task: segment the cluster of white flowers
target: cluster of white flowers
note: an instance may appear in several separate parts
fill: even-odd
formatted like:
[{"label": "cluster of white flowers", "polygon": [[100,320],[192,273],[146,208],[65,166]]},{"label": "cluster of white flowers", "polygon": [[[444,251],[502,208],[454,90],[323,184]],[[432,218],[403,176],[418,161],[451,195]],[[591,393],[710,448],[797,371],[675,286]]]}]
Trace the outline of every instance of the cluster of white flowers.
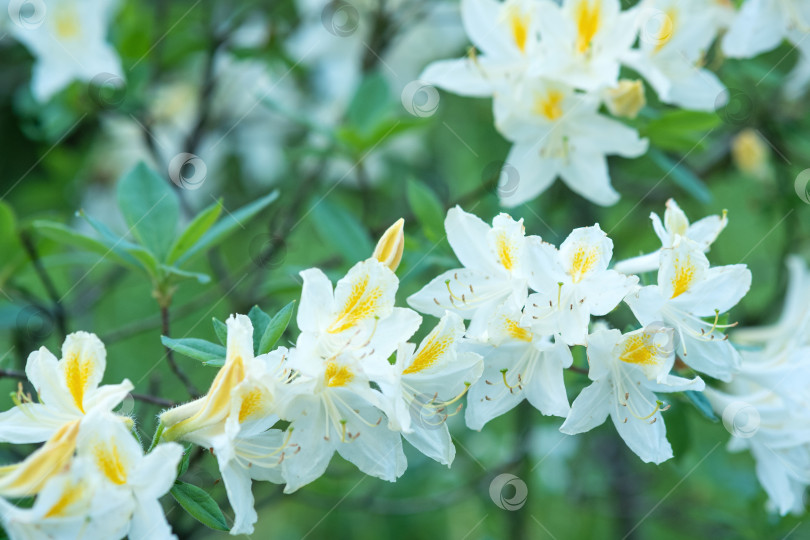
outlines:
[{"label": "cluster of white flowers", "polygon": [[[619,0],[563,0],[560,5],[548,0],[462,0],[462,21],[475,48],[463,59],[438,61],[428,66],[419,79],[454,93],[475,97],[492,97],[496,128],[514,145],[505,161],[518,171],[519,183],[502,175],[501,203],[509,208],[531,200],[547,189],[558,176],[575,192],[599,205],[613,205],[620,197],[611,185],[606,156],[638,157],[646,152],[648,145],[635,130],[600,112],[602,104],[615,117],[634,118],[646,103],[644,85],[640,80],[619,79],[621,65],[636,71],[653,88],[662,102],[691,110],[711,111],[726,104],[729,94],[715,74],[702,67],[706,53],[720,32],[728,28],[721,46],[731,57],[751,56],[777,46],[785,36],[799,47],[810,29],[808,5],[797,0],[747,0],[738,15],[728,1],[672,0],[645,0],[623,12]],[[808,55],[803,55],[792,84],[797,94],[810,78]]]},{"label": "cluster of white flowers", "polygon": [[[94,335],[81,332],[68,336],[59,361],[44,348],[31,354],[25,373],[38,392],[38,403],[19,391],[12,409],[0,415],[3,442],[47,442],[20,464],[0,468],[0,497],[37,497],[31,509],[21,509],[0,498],[3,526],[17,539],[54,531],[68,531],[102,537],[171,537],[157,499],[171,488],[182,452],[175,440],[195,443],[215,455],[235,517],[231,534],[250,533],[257,519],[252,492],[253,479],[283,483],[288,494],[323,475],[335,451],[367,474],[394,482],[407,469],[402,437],[426,456],[449,466],[456,455],[446,420],[460,411],[466,393],[466,426],[478,430],[525,399],[543,414],[564,418],[559,430],[567,434],[582,433],[610,419],[630,449],[646,462],[660,463],[673,456],[662,414],[670,407],[657,394],[702,390],[735,435],[734,446],[751,448],[763,486],[781,513],[802,507],[804,487],[810,483],[810,445],[805,368],[810,320],[806,291],[810,273],[798,259],[790,260],[793,281],[783,320],[771,328],[738,330],[739,342],[759,350],[737,349],[727,339],[724,315],[748,292],[752,277],[745,265],[711,267],[705,254],[727,223],[726,213],[692,223],[672,199],[663,217],[650,215],[662,249],[612,265],[613,243],[598,225],[574,229],[558,248],[525,232],[522,222],[500,213],[490,225],[457,207],[449,210],[445,223],[448,240],[462,266],[441,274],[407,300],[415,310],[394,305],[399,282],[395,274],[405,245],[402,219],[385,232],[371,258],[357,263],[334,287],[320,269],[304,270],[295,346],[254,355],[254,328],[248,315],[233,315],[227,320],[226,356],[205,397],[162,412],[153,448],[146,454],[131,433],[132,419],[111,412],[132,388],[131,382],[99,387],[105,366],[105,347]],[[570,405],[563,374],[574,365],[574,346],[585,347],[590,382]],[[638,320],[640,329],[623,333],[599,319],[625,303]],[[726,417],[745,407],[757,410],[763,424],[753,431]],[[423,322],[417,311],[440,318],[418,346],[409,341]],[[641,286],[637,274],[657,270],[657,284]],[[723,388],[709,389],[695,372],[726,382]]]},{"label": "cluster of white flowers", "polygon": [[[175,443],[159,444],[146,455],[132,431],[133,419],[112,412],[134,387],[128,379],[119,384],[99,386],[106,367],[106,351],[102,342],[93,334],[78,332],[69,335],[63,344],[61,361],[44,347],[30,354],[25,373],[38,394],[37,402],[20,390],[15,397],[15,407],[0,415],[0,441],[20,444],[46,442],[21,463],[0,467],[0,523],[12,539],[67,538],[117,538],[148,539],[173,537],[158,500],[172,487],[183,448]],[[20,508],[9,503],[6,499],[36,497],[32,508]]]}]

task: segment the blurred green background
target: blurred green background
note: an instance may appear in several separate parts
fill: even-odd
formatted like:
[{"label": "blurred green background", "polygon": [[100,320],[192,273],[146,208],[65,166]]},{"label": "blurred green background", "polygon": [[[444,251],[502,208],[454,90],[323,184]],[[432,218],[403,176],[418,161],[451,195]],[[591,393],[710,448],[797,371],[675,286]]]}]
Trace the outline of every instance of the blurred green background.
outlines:
[{"label": "blurred green background", "polygon": [[[400,270],[399,303],[438,273],[456,264],[441,227],[445,210],[456,203],[488,220],[499,211],[493,183],[510,146],[494,129],[490,101],[441,94],[435,113],[417,118],[403,107],[401,91],[430,59],[464,55],[467,45],[459,27],[457,2],[437,10],[426,2],[357,2],[358,19],[330,31],[320,2],[123,2],[109,35],[122,60],[127,87],[109,90],[76,82],[45,105],[35,103],[28,88],[33,57],[8,35],[0,41],[0,146],[0,368],[22,370],[28,353],[43,345],[57,352],[65,330],[96,332],[108,347],[107,383],[129,378],[140,392],[182,402],[187,396],[165,363],[159,310],[148,279],[98,256],[47,239],[31,223],[48,218],[87,231],[78,209],[124,232],[115,200],[116,179],[142,158],[166,178],[169,158],[181,151],[199,155],[207,165],[205,180],[197,190],[173,188],[182,201],[184,222],[221,196],[230,212],[278,188],[281,197],[212,251],[195,259],[190,269],[213,277],[208,285],[186,280],[177,287],[170,309],[172,337],[215,338],[210,320],[259,305],[271,314],[300,295],[299,270],[317,265],[337,280],[355,261],[369,256],[377,236],[399,217],[406,217],[406,251]],[[254,484],[259,516],[255,538],[660,538],[801,538],[810,536],[810,526],[799,517],[776,518],[767,512],[750,456],[726,453],[727,430],[677,399],[665,416],[676,457],[660,466],[642,464],[624,445],[610,424],[573,439],[557,432],[560,422],[524,405],[491,423],[480,433],[467,430],[459,416],[450,421],[458,456],[449,470],[408,449],[409,469],[396,485],[367,477],[336,456],[326,476],[290,496],[271,484]],[[657,248],[648,216],[673,196],[693,220],[728,209],[730,224],[708,255],[714,265],[747,263],[755,279],[750,293],[731,315],[743,325],[774,321],[785,290],[784,256],[810,253],[810,207],[795,193],[794,180],[810,163],[810,120],[806,101],[784,102],[780,89],[797,56],[787,45],[752,60],[730,61],[715,54],[708,60],[730,91],[730,104],[716,113],[695,113],[662,106],[648,89],[648,105],[633,123],[651,142],[651,152],[637,160],[611,159],[612,180],[623,199],[611,208],[596,207],[557,183],[537,200],[509,212],[525,220],[526,230],[558,245],[574,227],[599,223],[615,242],[615,260]],[[527,505],[514,513],[498,508],[489,497],[490,480],[505,471],[516,475],[528,485]],[[213,457],[202,456],[184,478],[208,490],[230,514]],[[166,497],[167,515],[179,537],[226,536],[203,528]],[[742,131],[759,138],[764,153],[752,169],[733,157],[734,140]],[[206,388],[216,371],[180,355],[176,359],[198,388]],[[155,426],[156,406],[135,401],[139,431],[149,440]],[[1,446],[0,461],[21,460],[29,448]],[[632,322],[629,310],[623,306],[609,318],[619,329]],[[586,382],[581,374],[567,373],[570,400]],[[15,390],[17,382],[0,378],[0,396]]]}]

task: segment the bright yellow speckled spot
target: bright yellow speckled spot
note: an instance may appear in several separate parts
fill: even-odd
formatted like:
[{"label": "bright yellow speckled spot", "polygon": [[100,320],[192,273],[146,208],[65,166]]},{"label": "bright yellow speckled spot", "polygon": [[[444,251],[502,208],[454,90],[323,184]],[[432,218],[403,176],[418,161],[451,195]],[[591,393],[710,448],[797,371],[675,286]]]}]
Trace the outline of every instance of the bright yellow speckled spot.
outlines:
[{"label": "bright yellow speckled spot", "polygon": [[576,45],[577,51],[581,54],[586,52],[590,48],[591,43],[599,28],[600,24],[600,0],[595,0],[591,7],[591,0],[580,0],[576,7],[575,14],[577,30],[577,40]]},{"label": "bright yellow speckled spot", "polygon": [[62,517],[67,516],[69,508],[79,500],[84,492],[82,483],[79,482],[66,487],[59,498],[53,506],[44,514],[43,518]]},{"label": "bright yellow speckled spot", "polygon": [[448,335],[440,335],[435,331],[428,339],[426,343],[417,354],[414,358],[410,366],[403,371],[403,374],[411,374],[420,372],[434,365],[448,349],[453,342],[452,336]]},{"label": "bright yellow speckled spot", "polygon": [[655,37],[655,41],[656,45],[653,52],[659,52],[672,38],[674,33],[677,11],[673,8],[669,8],[660,23],[660,27],[656,36]]},{"label": "bright yellow speckled spot", "polygon": [[563,116],[562,102],[564,97],[561,91],[555,90],[551,90],[544,96],[536,98],[534,109],[535,113],[541,115],[550,121],[555,121]]},{"label": "bright yellow speckled spot", "polygon": [[694,266],[688,258],[683,263],[680,259],[676,259],[675,264],[675,275],[672,280],[673,293],[671,298],[675,298],[688,290],[695,278],[696,270]]},{"label": "bright yellow speckled spot", "polygon": [[532,333],[528,330],[520,326],[517,321],[506,318],[504,323],[508,335],[509,335],[513,338],[521,341],[530,342],[532,341]]},{"label": "bright yellow speckled spot", "polygon": [[122,485],[126,483],[127,479],[127,472],[124,464],[121,459],[118,449],[113,443],[108,444],[100,443],[94,449],[94,455],[98,466],[102,473],[113,483],[117,485]]},{"label": "bright yellow speckled spot", "polygon": [[512,270],[516,264],[516,250],[513,243],[504,231],[500,231],[496,237],[497,254],[501,263],[505,269]]},{"label": "bright yellow speckled spot", "polygon": [[243,397],[238,416],[238,421],[241,423],[255,413],[260,411],[261,407],[263,394],[260,389],[257,388],[250,391]]},{"label": "bright yellow speckled spot", "polygon": [[624,362],[637,365],[654,365],[657,363],[654,345],[647,342],[642,334],[631,335],[626,337],[622,345],[622,351],[618,358]]},{"label": "bright yellow speckled spot", "polygon": [[373,316],[378,308],[378,304],[384,292],[378,287],[369,288],[369,283],[370,279],[367,274],[353,285],[351,292],[339,314],[336,317],[333,323],[329,327],[327,331],[334,334],[342,332]]},{"label": "bright yellow speckled spot", "polygon": [[327,387],[340,387],[344,386],[353,380],[354,375],[349,368],[330,361],[327,365],[325,375],[325,383]]},{"label": "bright yellow speckled spot", "polygon": [[76,405],[81,412],[84,413],[83,402],[85,392],[94,367],[92,359],[88,358],[83,358],[77,353],[73,353],[65,360],[64,371],[65,381],[68,389]]},{"label": "bright yellow speckled spot", "polygon": [[509,12],[508,18],[512,34],[513,40],[521,53],[525,53],[529,31],[530,17],[526,14],[522,13],[516,6],[512,6]]},{"label": "bright yellow speckled spot", "polygon": [[580,282],[596,265],[599,260],[600,255],[598,247],[592,246],[586,246],[580,245],[574,253],[571,262],[570,274],[574,283]]}]

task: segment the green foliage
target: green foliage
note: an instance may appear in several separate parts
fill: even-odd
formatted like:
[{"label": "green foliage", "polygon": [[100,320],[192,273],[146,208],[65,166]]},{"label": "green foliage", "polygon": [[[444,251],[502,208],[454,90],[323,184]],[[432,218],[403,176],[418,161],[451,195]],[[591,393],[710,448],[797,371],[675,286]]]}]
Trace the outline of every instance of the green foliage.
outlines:
[{"label": "green foliage", "polygon": [[192,484],[183,483],[179,481],[175,483],[170,492],[177,502],[193,517],[207,527],[215,530],[224,531],[228,531],[229,527],[221,510],[216,502],[206,491]]}]

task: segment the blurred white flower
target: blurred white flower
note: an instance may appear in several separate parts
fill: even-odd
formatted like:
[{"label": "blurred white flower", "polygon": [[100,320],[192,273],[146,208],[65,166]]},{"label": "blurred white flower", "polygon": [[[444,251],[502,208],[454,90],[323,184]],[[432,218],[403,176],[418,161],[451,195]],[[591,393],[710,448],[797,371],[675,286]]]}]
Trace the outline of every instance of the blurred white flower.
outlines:
[{"label": "blurred white flower", "polygon": [[[110,75],[120,78],[123,84],[123,72],[118,54],[106,38],[109,25],[119,4],[118,0],[55,0],[47,3],[40,24],[28,24],[24,21],[8,25],[8,29],[13,36],[27,47],[36,58],[32,76],[32,92],[37,101],[45,102],[75,79],[89,82],[98,75]],[[12,16],[23,17],[22,9],[26,9],[26,2],[18,2],[16,6],[9,4],[9,11],[18,10]],[[28,4],[28,8],[39,9],[35,4]]]},{"label": "blurred white flower", "polygon": [[804,40],[810,30],[810,4],[803,0],[745,0],[730,25],[722,41],[723,53],[732,58],[745,58],[754,56],[777,47],[785,38],[797,45]]},{"label": "blurred white flower", "polygon": [[679,392],[688,390],[699,391],[704,389],[704,382],[698,377],[690,380],[668,374],[674,363],[674,353],[655,341],[658,334],[643,329],[623,335],[617,330],[598,331],[588,337],[587,350],[589,366],[589,378],[594,382],[582,391],[571,406],[571,411],[560,429],[563,433],[574,434],[588,431],[600,425],[610,416],[619,434],[631,450],[645,462],[660,463],[672,457],[672,449],[667,439],[662,413],[668,408],[657,397],[655,392]]},{"label": "blurred white flower", "polygon": [[518,171],[518,180],[513,190],[501,189],[499,195],[503,206],[513,207],[533,199],[546,190],[558,176],[574,191],[594,203],[605,206],[615,204],[620,197],[611,185],[606,156],[638,157],[646,152],[649,141],[640,138],[635,130],[599,113],[600,100],[598,96],[575,92],[568,86],[536,78],[523,84],[506,87],[496,95],[494,103],[496,126],[505,137],[514,143],[506,161]]}]

